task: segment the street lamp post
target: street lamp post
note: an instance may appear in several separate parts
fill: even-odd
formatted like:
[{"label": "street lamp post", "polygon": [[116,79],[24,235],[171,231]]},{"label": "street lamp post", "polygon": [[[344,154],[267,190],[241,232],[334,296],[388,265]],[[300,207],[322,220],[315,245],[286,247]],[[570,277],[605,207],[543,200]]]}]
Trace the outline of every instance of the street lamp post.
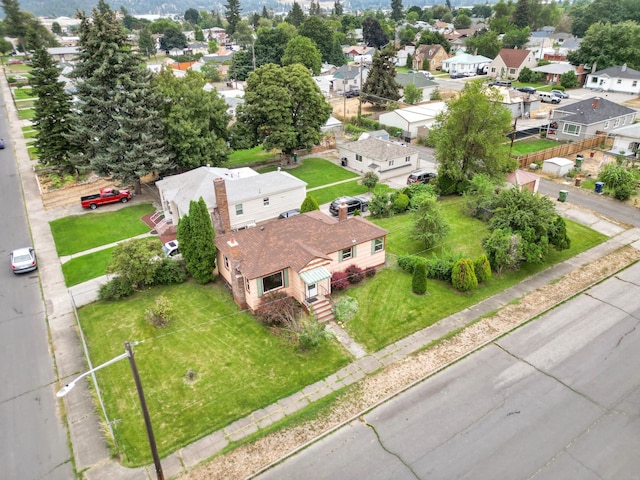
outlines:
[{"label": "street lamp post", "polygon": [[105,367],[115,363],[125,358],[129,358],[130,367],[131,367],[139,398],[144,419],[148,438],[156,472],[157,480],[164,480],[164,476],[157,448],[154,434],[141,381],[139,376],[131,343],[127,341],[124,344],[126,352],[80,375],[57,392],[56,397],[63,397],[71,391],[78,381],[95,372]]}]

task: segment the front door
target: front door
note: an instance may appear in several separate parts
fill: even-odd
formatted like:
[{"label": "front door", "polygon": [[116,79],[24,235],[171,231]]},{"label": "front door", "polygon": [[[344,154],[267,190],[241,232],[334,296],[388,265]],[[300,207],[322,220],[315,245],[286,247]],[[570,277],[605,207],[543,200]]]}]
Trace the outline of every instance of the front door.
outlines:
[{"label": "front door", "polygon": [[318,294],[318,291],[317,284],[313,283],[315,284],[311,284],[307,285],[307,298],[310,299],[314,297]]}]

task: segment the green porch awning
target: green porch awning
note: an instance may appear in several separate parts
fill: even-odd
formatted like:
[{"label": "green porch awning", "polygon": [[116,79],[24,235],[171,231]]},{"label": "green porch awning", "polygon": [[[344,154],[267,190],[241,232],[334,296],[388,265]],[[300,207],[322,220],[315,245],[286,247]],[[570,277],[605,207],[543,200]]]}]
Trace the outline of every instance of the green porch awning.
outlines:
[{"label": "green porch awning", "polygon": [[326,268],[322,267],[318,267],[301,273],[300,272],[300,277],[306,285],[310,285],[315,284],[323,280],[331,278],[331,273]]}]

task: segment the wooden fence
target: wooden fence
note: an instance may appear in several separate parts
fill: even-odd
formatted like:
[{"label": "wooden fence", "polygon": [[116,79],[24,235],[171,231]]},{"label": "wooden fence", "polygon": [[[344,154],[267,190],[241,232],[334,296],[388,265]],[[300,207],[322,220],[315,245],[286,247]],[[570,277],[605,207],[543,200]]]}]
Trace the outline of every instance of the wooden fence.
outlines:
[{"label": "wooden fence", "polygon": [[605,134],[599,134],[590,138],[560,145],[554,147],[515,157],[519,163],[521,169],[526,169],[530,164],[543,161],[550,158],[557,157],[568,157],[581,151],[598,148],[611,148],[614,140]]}]

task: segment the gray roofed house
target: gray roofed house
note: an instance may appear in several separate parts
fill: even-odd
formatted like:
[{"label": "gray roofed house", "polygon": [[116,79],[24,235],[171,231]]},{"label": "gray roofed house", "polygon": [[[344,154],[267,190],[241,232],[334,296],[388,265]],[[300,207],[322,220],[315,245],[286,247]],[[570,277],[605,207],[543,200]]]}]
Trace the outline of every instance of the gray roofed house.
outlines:
[{"label": "gray roofed house", "polygon": [[[299,207],[306,196],[306,183],[283,171],[277,171],[260,174],[247,167],[232,169],[204,166],[181,174],[170,176],[156,182],[160,195],[165,218],[168,222],[177,225],[181,217],[188,213],[191,200],[203,198],[211,214],[217,213],[222,216],[226,214],[227,226],[224,230],[243,228],[264,221],[278,217],[281,212]],[[216,179],[224,180],[217,190],[213,187]],[[217,232],[222,229],[214,223]],[[220,201],[220,193],[225,198]]]},{"label": "gray roofed house", "polygon": [[562,140],[577,140],[591,137],[598,132],[608,132],[615,128],[632,124],[636,117],[636,110],[618,104],[603,98],[596,97],[565,106],[558,106],[552,113],[550,121],[548,134],[550,138]]},{"label": "gray roofed house", "polygon": [[339,146],[339,154],[348,167],[362,173],[373,171],[381,180],[400,175],[407,174],[416,169],[418,161],[418,150],[404,144],[385,141],[377,138],[367,138],[362,140],[347,143]]},{"label": "gray roofed house", "polygon": [[75,46],[66,46],[64,47],[55,47],[47,48],[47,51],[54,61],[61,62],[72,62],[76,60],[80,52],[79,47]]},{"label": "gray roofed house", "polygon": [[368,67],[361,65],[342,65],[333,75],[334,79],[333,81],[335,89],[347,91],[354,89],[360,89],[364,83],[365,83],[369,73]]},{"label": "gray roofed house", "polygon": [[397,73],[395,78],[397,83],[401,85],[402,89],[402,94],[401,101],[404,96],[404,89],[411,84],[415,86],[418,90],[422,92],[422,101],[430,101],[431,95],[438,86],[436,82],[430,80],[422,73],[414,72],[416,73]]},{"label": "gray roofed house", "polygon": [[624,65],[611,67],[588,74],[584,87],[594,90],[599,90],[607,92],[616,92],[634,94],[640,94],[640,72],[628,67],[625,63]]}]

